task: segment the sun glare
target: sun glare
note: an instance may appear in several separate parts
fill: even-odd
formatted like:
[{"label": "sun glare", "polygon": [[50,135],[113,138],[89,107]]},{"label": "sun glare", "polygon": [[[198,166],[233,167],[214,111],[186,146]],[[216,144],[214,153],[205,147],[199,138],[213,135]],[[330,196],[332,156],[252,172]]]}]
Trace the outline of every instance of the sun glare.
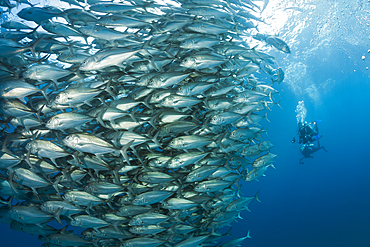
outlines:
[{"label": "sun glare", "polygon": [[289,14],[286,10],[278,7],[277,2],[271,1],[270,2],[262,13],[261,16],[265,23],[258,24],[258,28],[259,32],[274,35],[272,34],[278,35],[280,31],[284,26],[287,20],[288,20]]}]

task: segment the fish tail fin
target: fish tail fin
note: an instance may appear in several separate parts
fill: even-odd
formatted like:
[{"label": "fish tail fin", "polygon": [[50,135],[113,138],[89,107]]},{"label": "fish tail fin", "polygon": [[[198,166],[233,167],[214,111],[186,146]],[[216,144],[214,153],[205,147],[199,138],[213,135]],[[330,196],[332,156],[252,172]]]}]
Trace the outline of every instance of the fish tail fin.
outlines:
[{"label": "fish tail fin", "polygon": [[141,157],[136,150],[134,146],[131,147],[133,153],[139,160],[142,164],[144,163]]},{"label": "fish tail fin", "polygon": [[111,195],[106,202],[109,208],[113,211],[114,209],[113,205],[112,207],[112,202],[115,197],[112,195]]},{"label": "fish tail fin", "polygon": [[225,147],[222,143],[222,141],[225,137],[227,132],[226,131],[218,137],[216,141],[216,143],[220,145],[220,147],[225,148]]},{"label": "fish tail fin", "polygon": [[117,168],[113,170],[114,180],[116,184],[121,184],[120,181],[119,177],[120,178],[118,171],[120,170],[121,166],[118,166]]},{"label": "fish tail fin", "polygon": [[126,162],[130,165],[129,156],[128,158],[127,151],[130,146],[131,146],[134,141],[135,140],[131,140],[130,142],[124,145],[120,151],[120,152],[124,158]]},{"label": "fish tail fin", "polygon": [[240,198],[241,185],[239,185],[239,182],[241,178],[240,176],[234,183],[231,184],[234,184],[237,188],[237,194]]},{"label": "fish tail fin", "polygon": [[[8,117],[8,118],[2,121],[1,120],[1,124],[5,124],[3,125],[7,128],[6,129],[10,129],[9,123],[12,118],[13,117]],[[3,136],[5,130],[5,127],[1,132],[1,136]]]},{"label": "fish tail fin", "polygon": [[202,208],[204,208],[208,213],[210,211],[208,207],[206,205],[210,199],[209,199],[205,201],[201,204]]},{"label": "fish tail fin", "polygon": [[271,121],[267,118],[267,111],[264,116],[265,119],[269,122]]},{"label": "fish tail fin", "polygon": [[180,58],[181,50],[183,49],[179,49],[179,50],[174,57],[176,59],[180,61],[181,61],[181,56]]},{"label": "fish tail fin", "polygon": [[165,51],[167,54],[168,55],[172,58],[176,58],[176,56],[175,56],[171,53],[169,52],[171,51],[169,51],[171,47],[171,42],[165,49]]},{"label": "fish tail fin", "polygon": [[59,207],[58,209],[53,216],[62,226],[63,224],[60,218],[61,213],[63,209],[63,207]]},{"label": "fish tail fin", "polygon": [[156,114],[152,116],[148,122],[152,127],[157,130],[158,129],[155,124],[155,123],[158,118],[160,114]]},{"label": "fish tail fin", "polygon": [[100,112],[96,118],[99,123],[104,127],[107,128],[107,126],[104,122],[102,118],[103,115],[105,110],[104,110]]},{"label": "fish tail fin", "polygon": [[167,238],[166,242],[175,243],[173,244],[177,243],[173,240],[176,235],[177,234],[172,234]]},{"label": "fish tail fin", "polygon": [[[148,108],[152,110],[153,110],[152,106],[147,102],[145,100],[141,102],[143,103],[141,104],[143,104]],[[147,99],[146,97],[145,99]]]},{"label": "fish tail fin", "polygon": [[68,225],[65,226],[60,230],[59,231],[60,234],[65,234],[66,232],[67,227],[68,229]]},{"label": "fish tail fin", "polygon": [[53,186],[57,193],[58,197],[62,198],[61,197],[60,192],[58,186],[58,185],[61,180],[62,176],[59,176],[55,181],[52,186]]},{"label": "fish tail fin", "polygon": [[[177,222],[184,223],[184,221],[180,219],[179,215],[180,216],[181,215],[181,211],[178,211],[175,216],[176,217],[174,217]],[[172,225],[169,230],[171,229],[172,233],[174,231],[172,230],[175,225],[176,227],[176,223]]]},{"label": "fish tail fin", "polygon": [[5,139],[2,146],[2,150],[3,152],[13,156],[15,156],[7,147],[8,137],[10,136],[6,135]]},{"label": "fish tail fin", "polygon": [[254,198],[259,202],[261,202],[258,197],[258,195],[260,191],[259,191],[255,194]]},{"label": "fish tail fin", "polygon": [[153,142],[159,146],[161,149],[162,147],[162,145],[158,142],[158,138],[160,131],[157,131],[157,132],[153,138],[152,137]]},{"label": "fish tail fin", "polygon": [[50,100],[47,94],[47,90],[51,84],[50,82],[49,84],[45,86],[45,87],[41,89],[41,92],[45,98],[48,105],[50,102]]},{"label": "fish tail fin", "polygon": [[233,237],[231,233],[230,235],[230,233],[232,229],[232,227],[230,227],[226,233],[222,235],[225,236]]},{"label": "fish tail fin", "polygon": [[[45,106],[45,104],[43,104],[37,111],[36,115],[38,120],[39,120],[40,123],[44,123],[41,119],[41,117],[40,119],[41,113],[42,111]],[[45,99],[48,101],[48,98]],[[46,95],[43,96],[48,97]]]},{"label": "fish tail fin", "polygon": [[8,178],[8,180],[7,178],[9,184],[16,194],[20,194],[19,193],[15,187],[13,181],[13,179],[15,172],[12,172]]},{"label": "fish tail fin", "polygon": [[1,202],[5,204],[9,207],[11,207],[12,206],[13,196],[10,196],[8,199],[3,202]]},{"label": "fish tail fin", "polygon": [[[30,49],[33,56],[36,57],[36,49],[35,49],[38,44],[40,43],[43,38],[43,36],[39,38],[28,48]],[[41,25],[39,25],[33,30],[37,31],[35,30]]]},{"label": "fish tail fin", "polygon": [[25,160],[30,167],[32,167],[32,165],[30,161],[30,156],[31,152],[29,149],[26,155]]},{"label": "fish tail fin", "polygon": [[117,94],[113,91],[114,87],[111,87],[112,81],[113,81],[112,78],[110,78],[107,84],[104,89],[104,91],[105,91],[111,96],[114,98],[118,97],[117,96]]},{"label": "fish tail fin", "polygon": [[281,100],[275,103],[277,105],[282,109],[283,109],[279,103],[281,102]]},{"label": "fish tail fin", "polygon": [[200,118],[197,118],[196,114],[199,113],[199,110],[194,110],[191,116],[193,120],[195,120],[197,123],[198,125],[201,121],[198,119]]}]

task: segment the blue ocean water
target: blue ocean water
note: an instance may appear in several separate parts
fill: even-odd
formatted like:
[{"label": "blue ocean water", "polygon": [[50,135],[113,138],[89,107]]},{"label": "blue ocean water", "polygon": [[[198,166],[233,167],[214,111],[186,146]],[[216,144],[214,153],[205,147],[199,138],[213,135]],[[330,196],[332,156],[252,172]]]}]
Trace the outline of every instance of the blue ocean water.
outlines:
[{"label": "blue ocean water", "polygon": [[[261,247],[283,247],[335,246],[348,247],[352,246],[365,247],[370,246],[370,202],[369,177],[370,173],[368,143],[370,137],[369,124],[370,90],[369,69],[370,61],[368,17],[369,3],[366,1],[308,1],[317,5],[312,12],[301,12],[289,18],[281,33],[290,44],[292,54],[286,55],[281,53],[276,55],[286,73],[286,80],[278,87],[282,100],[280,104],[283,109],[276,107],[269,114],[270,123],[263,123],[275,147],[271,151],[278,154],[278,158],[274,164],[277,170],[269,169],[259,182],[252,182],[245,185],[245,193],[252,195],[260,189],[259,197],[262,203],[254,202],[249,207],[252,212],[243,214],[244,222],[238,225],[238,234],[242,237],[249,228],[252,238],[245,241],[242,246]],[[321,150],[314,154],[312,159],[305,159],[303,165],[298,162],[301,157],[299,151],[299,144],[290,142],[296,130],[295,108],[300,100],[304,100],[307,111],[306,121],[323,120],[318,124],[321,137],[320,142],[329,152]],[[301,4],[300,7],[308,9],[308,5]],[[299,32],[296,28],[303,25]]]},{"label": "blue ocean water", "polygon": [[[253,196],[258,190],[261,202],[253,201],[249,207],[251,212],[242,212],[243,220],[234,223],[232,233],[235,237],[242,237],[250,230],[251,239],[246,239],[242,246],[255,247],[338,247],[370,247],[370,167],[368,146],[370,135],[369,127],[370,89],[369,67],[370,53],[369,31],[366,24],[370,22],[368,17],[369,5],[368,1],[349,1],[328,1],[324,4],[317,1],[285,1],[285,7],[294,6],[288,3],[295,3],[304,10],[291,15],[279,34],[290,46],[292,53],[287,55],[274,50],[269,51],[275,56],[286,73],[286,80],[276,87],[281,93],[274,98],[281,98],[280,107],[274,106],[268,114],[269,123],[264,119],[262,124],[275,147],[271,151],[279,155],[274,164],[276,170],[270,168],[260,180],[242,184],[242,192],[248,196]],[[298,143],[291,144],[291,139],[295,135],[297,126],[295,108],[302,99],[307,109],[306,121],[321,119],[319,130],[323,136],[320,141],[328,152],[321,150],[313,155],[314,159],[305,159],[303,165],[298,163],[301,157]],[[39,246],[43,244],[34,236],[12,230],[6,225],[0,223],[1,247]],[[281,1],[276,0],[274,4],[278,5]]]}]

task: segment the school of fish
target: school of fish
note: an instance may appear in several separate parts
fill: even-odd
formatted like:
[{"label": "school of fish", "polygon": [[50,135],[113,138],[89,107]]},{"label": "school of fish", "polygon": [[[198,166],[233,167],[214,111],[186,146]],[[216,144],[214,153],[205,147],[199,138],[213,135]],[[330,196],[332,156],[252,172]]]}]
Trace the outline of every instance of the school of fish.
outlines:
[{"label": "school of fish", "polygon": [[[258,200],[258,192],[252,197],[244,196],[240,189],[242,181],[253,181],[262,176],[272,166],[277,154],[271,153],[272,143],[261,136],[265,132],[259,123],[276,103],[273,96],[279,93],[272,86],[283,81],[285,75],[273,57],[247,44],[245,37],[253,38],[261,45],[270,45],[286,53],[290,52],[288,45],[277,37],[258,33],[255,25],[263,20],[257,17],[262,8],[252,1],[227,0],[178,0],[164,3],[147,0],[100,1],[96,0],[62,0],[58,6],[37,6],[25,0],[16,1],[0,0],[3,17],[0,36],[0,95],[1,133],[0,170],[0,222],[9,224],[12,229],[39,236],[44,247],[61,246],[143,246],[147,247],[162,246],[239,246],[249,235],[221,243],[220,238],[229,234],[219,232],[237,219],[254,199]],[[269,76],[271,80],[263,81],[256,78],[257,73]],[[4,20],[11,12],[18,16]],[[81,229],[81,233],[75,233],[72,229]]]}]

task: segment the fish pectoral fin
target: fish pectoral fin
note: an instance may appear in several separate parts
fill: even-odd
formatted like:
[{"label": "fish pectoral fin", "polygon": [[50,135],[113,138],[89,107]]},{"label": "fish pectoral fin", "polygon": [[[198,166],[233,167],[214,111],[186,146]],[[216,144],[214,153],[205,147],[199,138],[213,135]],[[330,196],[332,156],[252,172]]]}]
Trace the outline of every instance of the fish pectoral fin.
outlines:
[{"label": "fish pectoral fin", "polygon": [[73,128],[80,132],[84,132],[83,131],[81,128],[81,126],[78,126]]},{"label": "fish pectoral fin", "polygon": [[127,65],[125,65],[122,63],[117,63],[119,64],[114,64],[118,67],[124,69],[126,69]]}]

